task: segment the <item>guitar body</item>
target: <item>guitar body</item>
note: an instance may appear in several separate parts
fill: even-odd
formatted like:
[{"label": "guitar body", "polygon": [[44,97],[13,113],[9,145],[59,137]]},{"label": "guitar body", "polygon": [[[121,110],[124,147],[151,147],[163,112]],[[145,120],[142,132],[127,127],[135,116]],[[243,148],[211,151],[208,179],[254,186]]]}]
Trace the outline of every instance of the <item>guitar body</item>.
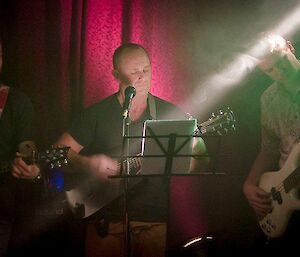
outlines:
[{"label": "guitar body", "polygon": [[297,166],[297,160],[299,157],[299,145],[296,145],[293,149],[286,162],[283,167],[279,171],[267,172],[263,174],[260,180],[259,186],[267,192],[271,192],[272,198],[272,204],[273,208],[272,212],[267,215],[261,220],[259,222],[261,228],[266,235],[271,238],[276,238],[282,236],[286,229],[288,224],[289,219],[292,214],[294,210],[300,209],[300,202],[298,198],[298,191],[300,184],[300,170]]},{"label": "guitar body", "polygon": [[[300,208],[300,202],[297,198],[297,193],[299,186],[287,193],[283,190],[280,194],[282,199],[282,203],[278,202],[277,200],[273,200],[272,203],[273,208],[272,212],[267,215],[261,220],[259,222],[261,228],[266,235],[273,238],[280,237],[285,231],[288,224],[289,219],[293,211]],[[260,187],[266,191],[271,193],[271,189],[278,185],[282,182],[283,172],[282,170],[277,172],[267,172],[262,176],[261,181]]]},{"label": "guitar body", "polygon": [[[101,182],[98,178],[92,176],[84,175],[85,176],[79,175],[75,182],[74,179],[71,183],[70,188],[66,188],[65,191],[66,199],[72,211],[76,217],[82,219],[89,218],[100,211],[106,206],[123,195],[123,179],[117,178],[112,178]],[[128,189],[130,189],[141,181],[141,179],[134,178],[128,180]]]},{"label": "guitar body", "polygon": [[81,178],[76,185],[69,190],[65,191],[67,200],[72,211],[77,218],[86,218],[94,214],[108,204],[121,195],[120,183],[120,179],[111,179],[107,181],[103,182],[96,178],[91,176],[89,177],[86,176],[85,178]]}]

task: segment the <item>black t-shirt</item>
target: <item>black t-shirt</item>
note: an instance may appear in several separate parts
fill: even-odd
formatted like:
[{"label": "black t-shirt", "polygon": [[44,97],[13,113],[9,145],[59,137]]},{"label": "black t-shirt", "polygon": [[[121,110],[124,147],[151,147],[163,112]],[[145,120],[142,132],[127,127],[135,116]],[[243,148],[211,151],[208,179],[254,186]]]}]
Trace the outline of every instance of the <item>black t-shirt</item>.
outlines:
[{"label": "black t-shirt", "polygon": [[[13,88],[10,88],[5,107],[0,118],[0,162],[6,162],[11,161],[15,156],[16,151],[18,150],[18,146],[22,141],[33,140],[34,132],[32,126],[33,125],[34,113],[33,106],[29,98],[21,92]],[[17,199],[15,200],[16,193],[22,194],[21,183],[26,183],[27,181],[16,179],[7,171],[0,173],[0,219],[11,219],[15,218],[13,214]],[[23,204],[18,201],[18,205]]]},{"label": "black t-shirt", "polygon": [[[99,153],[103,153],[114,157],[121,156],[122,151],[123,127],[122,108],[119,102],[116,93],[98,103],[91,106],[81,113],[78,118],[74,120],[70,129],[69,133],[84,147],[81,153],[87,155]],[[167,189],[165,180],[158,178],[148,178],[143,180],[130,190],[128,206],[131,220],[144,221],[165,221],[167,216]],[[156,115],[156,119],[183,119],[187,117],[181,110],[172,104],[157,97],[153,96],[155,101]],[[129,136],[142,136],[142,130],[144,121],[148,119],[153,119],[150,114],[149,105],[148,108],[139,120],[131,122],[129,129]],[[122,201],[118,201],[113,203],[109,209],[110,219],[119,219],[122,214]],[[141,146],[141,139],[131,139],[130,144],[131,155],[134,155],[140,152]]]},{"label": "black t-shirt", "polygon": [[5,161],[13,159],[20,143],[27,140],[33,140],[34,131],[33,130],[33,125],[34,113],[33,106],[29,98],[23,93],[13,88],[10,88],[5,107],[3,112],[0,118],[0,160]]}]

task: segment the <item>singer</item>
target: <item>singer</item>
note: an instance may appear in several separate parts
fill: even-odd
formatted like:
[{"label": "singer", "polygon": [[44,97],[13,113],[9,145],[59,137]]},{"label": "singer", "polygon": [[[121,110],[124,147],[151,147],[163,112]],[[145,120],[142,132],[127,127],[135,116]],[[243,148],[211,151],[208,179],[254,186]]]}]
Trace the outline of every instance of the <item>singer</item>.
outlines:
[{"label": "singer", "polygon": [[[71,126],[57,141],[55,145],[67,145],[71,147],[69,154],[69,164],[65,171],[74,178],[79,173],[90,176],[106,185],[112,181],[108,176],[120,174],[117,156],[121,156],[122,150],[122,126],[123,118],[129,116],[131,120],[130,131],[130,136],[142,136],[143,121],[150,119],[187,119],[188,115],[172,104],[151,94],[151,64],[149,56],[145,48],[140,45],[132,43],[122,45],[115,50],[113,57],[113,75],[119,83],[119,91],[84,110],[73,122]],[[167,194],[166,185],[162,178],[148,178],[143,180],[130,189],[129,194],[128,206],[131,234],[131,257],[165,257],[166,228],[167,220]],[[103,208],[99,208],[98,213],[86,222],[86,247],[85,252],[87,257],[117,257],[124,256],[123,223],[123,198],[113,201]],[[130,144],[131,155],[137,155],[141,150],[141,139],[131,139]],[[202,139],[198,152],[205,154],[206,149]],[[78,184],[83,185],[85,180],[80,179]],[[91,190],[86,190],[88,195]],[[86,192],[80,190],[81,194]],[[93,182],[88,184],[92,186]]]}]

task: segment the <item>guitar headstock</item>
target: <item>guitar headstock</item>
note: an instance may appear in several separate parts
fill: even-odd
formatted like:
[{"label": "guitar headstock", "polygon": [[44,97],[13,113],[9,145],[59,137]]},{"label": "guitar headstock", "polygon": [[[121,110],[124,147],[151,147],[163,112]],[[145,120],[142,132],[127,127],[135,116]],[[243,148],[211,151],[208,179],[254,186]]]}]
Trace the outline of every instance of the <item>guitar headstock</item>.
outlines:
[{"label": "guitar headstock", "polygon": [[44,151],[39,153],[38,155],[38,159],[43,162],[52,169],[52,168],[56,168],[60,167],[68,162],[68,152],[70,148],[71,147],[62,146],[64,147],[57,147],[51,146],[51,148],[47,149]]},{"label": "guitar headstock", "polygon": [[219,135],[223,135],[235,130],[235,118],[233,113],[232,110],[231,111],[229,107],[224,111],[220,110],[218,114],[212,113],[211,118],[210,118],[206,121],[198,125],[199,132],[202,134],[207,133],[215,133]]}]

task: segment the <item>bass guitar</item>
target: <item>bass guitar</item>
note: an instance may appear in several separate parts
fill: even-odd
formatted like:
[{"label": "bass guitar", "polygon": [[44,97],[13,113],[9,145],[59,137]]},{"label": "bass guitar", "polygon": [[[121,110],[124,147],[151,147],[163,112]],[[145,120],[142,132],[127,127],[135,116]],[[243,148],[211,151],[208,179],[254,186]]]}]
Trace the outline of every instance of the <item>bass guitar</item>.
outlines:
[{"label": "bass guitar", "polygon": [[300,183],[300,169],[299,165],[300,151],[300,142],[294,146],[288,158],[283,166],[280,170],[275,172],[270,171],[263,174],[260,179],[259,186],[267,192],[271,192],[272,204],[273,210],[259,221],[260,226],[265,235],[271,238],[276,238],[282,236],[286,230],[290,216],[292,215],[293,211],[300,208],[300,203],[298,195],[298,191]]},{"label": "bass guitar", "polygon": [[[122,179],[111,179],[108,181],[103,182],[98,180],[91,176],[77,180],[76,185],[65,191],[66,193],[66,199],[73,213],[79,218],[86,218],[90,217],[108,204],[122,195],[122,190],[120,190],[120,183]],[[221,135],[235,129],[235,120],[233,112],[229,108],[225,111],[221,111],[217,114],[212,114],[211,118],[197,126],[196,134],[212,133],[216,133],[217,135]],[[138,154],[136,157],[130,158],[124,162],[119,164],[120,170],[123,164],[123,170],[126,170],[125,165],[129,165],[129,174],[133,175],[140,171],[142,164],[142,157]],[[128,186],[131,187],[137,183],[130,181]],[[135,179],[136,182],[138,179]]]}]

